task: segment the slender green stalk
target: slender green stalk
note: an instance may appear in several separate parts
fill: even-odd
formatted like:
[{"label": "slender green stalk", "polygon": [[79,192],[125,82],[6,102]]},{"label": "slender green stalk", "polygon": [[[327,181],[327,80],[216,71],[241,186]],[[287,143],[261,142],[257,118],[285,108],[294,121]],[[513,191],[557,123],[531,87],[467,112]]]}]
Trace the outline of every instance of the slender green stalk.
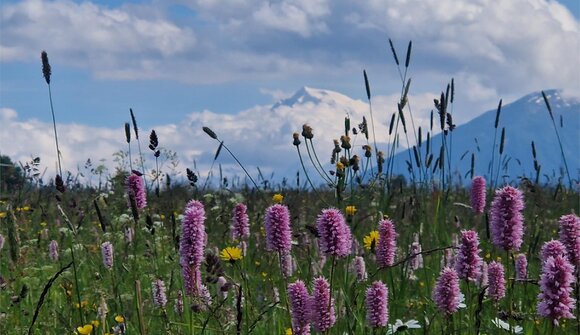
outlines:
[{"label": "slender green stalk", "polygon": [[51,91],[51,86],[52,85],[48,84],[48,88],[50,105],[52,118],[54,134],[55,136],[55,140],[57,156],[58,166],[59,173],[61,177],[63,176],[62,172],[61,159],[60,160],[61,154],[59,146],[59,145],[57,129],[56,125],[55,116],[53,105],[53,101]]}]

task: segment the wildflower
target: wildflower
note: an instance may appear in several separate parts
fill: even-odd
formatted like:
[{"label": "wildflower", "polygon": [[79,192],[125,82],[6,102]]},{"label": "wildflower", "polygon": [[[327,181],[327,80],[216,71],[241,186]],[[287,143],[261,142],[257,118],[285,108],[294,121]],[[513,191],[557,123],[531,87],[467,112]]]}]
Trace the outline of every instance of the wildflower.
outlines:
[{"label": "wildflower", "polygon": [[123,323],[125,322],[125,318],[121,315],[116,315],[115,318],[114,318],[117,323]]},{"label": "wildflower", "polygon": [[146,198],[146,194],[144,184],[142,177],[134,173],[133,173],[127,177],[126,184],[126,188],[129,199],[134,199],[136,205],[138,209],[142,209],[146,207],[147,203]]},{"label": "wildflower", "polygon": [[410,260],[410,270],[415,271],[423,267],[423,257],[421,253],[422,251],[422,247],[419,241],[419,237],[418,234],[414,234],[414,240],[411,245],[410,248],[410,254],[416,256],[413,256]]},{"label": "wildflower", "polygon": [[302,143],[301,142],[299,138],[299,134],[296,132],[294,132],[293,135],[293,145],[298,146]]},{"label": "wildflower", "polygon": [[379,233],[377,230],[373,230],[367,235],[363,238],[363,242],[365,249],[369,250],[374,253],[376,249],[376,247],[379,237]]},{"label": "wildflower", "polygon": [[559,221],[560,226],[559,231],[559,237],[561,242],[566,246],[568,258],[571,264],[576,266],[576,267],[580,266],[580,218],[574,214],[569,214],[561,217]]},{"label": "wildflower", "polygon": [[366,271],[366,267],[365,263],[364,258],[360,256],[356,256],[353,260],[352,263],[352,267],[354,270],[356,274],[356,278],[357,282],[363,282],[367,280],[368,275]]},{"label": "wildflower", "polygon": [[298,280],[293,283],[289,284],[287,290],[288,298],[291,307],[292,329],[292,333],[298,335],[306,335],[310,334],[310,325],[311,305],[310,296],[303,281]]},{"label": "wildflower", "polygon": [[54,262],[58,261],[59,257],[59,246],[57,241],[56,240],[52,240],[49,244],[49,255],[50,259]]},{"label": "wildflower", "polygon": [[274,194],[272,198],[273,202],[278,203],[278,204],[283,202],[284,198],[285,197],[281,194],[278,193]]},{"label": "wildflower", "polygon": [[204,260],[204,251],[207,237],[204,224],[205,220],[205,212],[203,204],[195,200],[191,200],[186,206],[182,223],[182,231],[180,241],[180,262],[187,295],[195,296],[199,294],[199,288],[201,284],[201,274],[200,269],[201,265]]},{"label": "wildflower", "polygon": [[502,320],[498,318],[495,318],[492,322],[495,326],[508,332],[511,334],[522,334],[524,329],[520,326],[516,325],[512,327],[509,323]]},{"label": "wildflower", "polygon": [[98,328],[100,325],[100,321],[96,320],[92,320],[94,321],[91,321],[91,325],[92,325],[96,328]]},{"label": "wildflower", "polygon": [[157,279],[153,281],[152,286],[152,291],[153,301],[156,307],[163,309],[165,309],[167,302],[166,290],[164,282],[160,279]]},{"label": "wildflower", "polygon": [[389,311],[388,310],[388,288],[380,281],[375,281],[366,291],[365,303],[367,312],[366,319],[368,325],[373,328],[383,327],[388,324]]},{"label": "wildflower", "polygon": [[101,244],[101,250],[103,262],[103,264],[108,270],[112,269],[113,265],[113,246],[111,242],[107,241]]},{"label": "wildflower", "polygon": [[208,288],[203,284],[202,283],[199,287],[199,292],[198,296],[195,296],[192,305],[192,310],[196,312],[202,311],[206,311],[208,308],[212,303],[212,298]]},{"label": "wildflower", "polygon": [[222,300],[227,298],[228,292],[230,285],[227,281],[223,276],[219,276],[217,281],[218,291],[218,293],[220,297]]},{"label": "wildflower", "polygon": [[545,262],[549,257],[566,256],[566,248],[562,242],[558,240],[550,240],[552,241],[545,242],[541,249],[540,254],[540,255],[542,262]]},{"label": "wildflower", "polygon": [[393,222],[390,220],[385,218],[379,222],[379,239],[377,244],[376,253],[376,259],[379,267],[386,267],[390,266],[394,264],[396,248],[396,240],[397,234],[396,234]]},{"label": "wildflower", "polygon": [[493,244],[506,250],[519,250],[523,241],[523,216],[521,212],[524,208],[524,204],[523,195],[521,191],[510,186],[507,186],[496,191],[495,197],[491,205],[490,226]]},{"label": "wildflower", "polygon": [[492,261],[488,266],[488,284],[489,286],[487,292],[488,296],[494,301],[497,302],[505,296],[505,292],[506,290],[505,285],[504,270],[503,264]]},{"label": "wildflower", "polygon": [[223,261],[227,261],[232,263],[243,258],[241,249],[237,247],[227,247],[220,252],[220,257]]},{"label": "wildflower", "polygon": [[441,271],[440,276],[433,291],[433,299],[438,309],[442,312],[448,315],[455,313],[459,309],[460,300],[459,277],[454,269],[447,267]]},{"label": "wildflower", "polygon": [[401,333],[409,329],[420,329],[421,327],[418,321],[413,319],[405,322],[399,319],[397,319],[394,325],[389,324],[388,328],[387,335],[391,335],[397,333],[397,332],[401,332]]},{"label": "wildflower", "polygon": [[303,125],[302,136],[304,137],[311,140],[312,139],[314,135],[313,134],[313,128],[306,124]]},{"label": "wildflower", "polygon": [[244,203],[239,203],[234,207],[232,215],[231,234],[231,238],[235,240],[248,240],[250,233],[249,218],[247,212],[247,207]]},{"label": "wildflower", "polygon": [[516,256],[515,269],[516,267],[516,279],[524,280],[527,279],[527,266],[528,264],[527,259],[525,254],[520,254]]},{"label": "wildflower", "polygon": [[575,299],[571,298],[572,286],[575,280],[573,274],[574,268],[564,256],[549,257],[544,263],[542,267],[542,273],[540,279],[540,293],[538,296],[538,304],[537,306],[538,314],[551,320],[554,325],[559,325],[559,319],[564,318],[575,318],[571,312],[575,307]]},{"label": "wildflower", "polygon": [[312,298],[311,296],[312,320],[315,330],[322,333],[325,332],[333,326],[336,320],[335,318],[334,301],[331,297],[330,287],[328,282],[324,277],[319,277],[314,280]]},{"label": "wildflower", "polygon": [[323,254],[330,256],[344,257],[351,253],[352,239],[350,229],[346,223],[345,219],[339,210],[334,208],[330,208],[322,210],[317,219],[317,228],[320,235],[320,247]]},{"label": "wildflower", "polygon": [[177,294],[175,301],[174,309],[175,313],[179,315],[180,317],[183,316],[184,308],[183,299],[183,295],[181,291],[178,291]]},{"label": "wildflower", "polygon": [[357,211],[357,208],[353,205],[348,205],[350,206],[346,206],[345,211],[346,214],[350,216],[354,216]]},{"label": "wildflower", "polygon": [[285,335],[293,335],[293,333],[292,328],[287,328],[285,331]]},{"label": "wildflower", "polygon": [[88,306],[88,302],[87,300],[83,300],[79,303],[81,304],[77,303],[76,302],[75,306],[77,309],[82,308],[84,308]]},{"label": "wildflower", "polygon": [[108,313],[108,306],[104,297],[105,296],[101,296],[99,306],[97,309],[97,317],[102,320],[105,319]]},{"label": "wildflower", "polygon": [[336,169],[340,171],[344,170],[345,166],[342,162],[337,162],[336,165]]},{"label": "wildflower", "polygon": [[472,181],[471,192],[471,205],[472,209],[475,214],[483,214],[486,202],[486,181],[484,177],[480,176],[475,176]]},{"label": "wildflower", "polygon": [[129,244],[133,241],[134,235],[134,229],[131,227],[126,227],[124,231],[124,241],[128,244]]},{"label": "wildflower", "polygon": [[291,277],[294,271],[295,266],[294,261],[295,263],[294,259],[290,253],[289,253],[283,252],[285,253],[280,253],[280,256],[281,268],[283,276],[287,278]]},{"label": "wildflower", "polygon": [[91,324],[85,324],[87,325],[77,327],[77,332],[82,335],[87,335],[92,333],[93,329],[93,325]]},{"label": "wildflower", "polygon": [[3,235],[1,233],[0,236],[0,250],[2,250],[5,242],[5,239]]},{"label": "wildflower", "polygon": [[8,215],[7,214],[6,212],[0,212],[0,218],[4,218]]},{"label": "wildflower", "polygon": [[265,215],[264,222],[267,244],[267,251],[289,252],[291,249],[291,239],[290,216],[289,209],[284,205],[278,203],[267,208]]},{"label": "wildflower", "polygon": [[479,273],[482,259],[479,255],[481,249],[479,249],[479,241],[477,232],[470,230],[461,231],[461,244],[459,252],[456,258],[455,269],[458,274],[459,278],[468,281],[475,281]]}]

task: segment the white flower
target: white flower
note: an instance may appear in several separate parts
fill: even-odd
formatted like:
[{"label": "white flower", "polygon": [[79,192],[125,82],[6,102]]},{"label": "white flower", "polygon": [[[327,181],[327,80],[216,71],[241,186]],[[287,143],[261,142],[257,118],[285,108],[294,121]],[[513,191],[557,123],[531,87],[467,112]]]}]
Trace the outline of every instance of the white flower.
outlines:
[{"label": "white flower", "polygon": [[464,294],[460,292],[459,297],[459,301],[458,308],[465,308],[467,307],[465,303],[465,296]]},{"label": "white flower", "polygon": [[520,326],[516,325],[511,330],[509,323],[506,322],[498,318],[495,318],[492,322],[493,324],[499,328],[511,333],[516,334],[522,334],[523,330],[524,329]]},{"label": "white flower", "polygon": [[396,319],[396,321],[394,325],[389,324],[388,327],[387,335],[396,334],[394,333],[402,332],[409,329],[417,329],[422,328],[417,320],[409,320],[403,323],[400,319]]}]

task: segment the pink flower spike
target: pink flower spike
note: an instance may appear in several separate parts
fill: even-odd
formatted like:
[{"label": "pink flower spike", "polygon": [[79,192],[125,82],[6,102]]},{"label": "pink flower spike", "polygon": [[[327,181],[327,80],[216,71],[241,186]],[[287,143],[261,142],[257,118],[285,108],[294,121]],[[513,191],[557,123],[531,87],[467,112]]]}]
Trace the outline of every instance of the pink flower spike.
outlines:
[{"label": "pink flower spike", "polygon": [[486,201],[486,181],[484,177],[480,176],[475,176],[472,181],[471,192],[471,199],[470,197],[472,209],[475,214],[481,214],[484,212]]},{"label": "pink flower spike", "polygon": [[568,259],[573,266],[580,267],[580,218],[574,214],[568,214],[570,215],[565,215],[560,218],[559,223],[560,224],[559,235],[560,240],[565,246],[567,250]]},{"label": "pink flower spike", "polygon": [[506,284],[503,264],[492,261],[488,266],[488,277],[489,285],[487,293],[490,298],[494,301],[497,302],[505,296],[506,288],[505,286]]},{"label": "pink flower spike", "polygon": [[[321,333],[325,332],[333,326],[336,320],[335,318],[334,301],[331,297],[330,287],[328,282],[324,277],[319,277],[314,280],[312,298],[311,296],[312,319],[313,325],[316,330]],[[328,308],[330,303],[330,309]]]},{"label": "pink flower spike", "polygon": [[290,301],[292,321],[292,326],[293,334],[298,335],[306,335],[310,334],[311,299],[311,298],[303,281],[297,279],[297,281],[288,285],[288,300]]},{"label": "pink flower spike", "polygon": [[186,294],[193,296],[200,296],[201,280],[201,265],[204,260],[204,253],[207,237],[205,230],[205,212],[203,204],[196,200],[191,200],[186,206],[182,223],[182,229],[180,241],[180,263],[182,270]]},{"label": "pink flower spike", "polygon": [[460,302],[460,298],[459,277],[454,269],[447,267],[442,270],[439,278],[433,291],[433,299],[438,309],[445,314],[450,315],[454,313],[458,310]]},{"label": "pink flower spike", "polygon": [[461,241],[459,253],[458,253],[456,258],[455,269],[458,274],[459,278],[468,281],[475,281],[480,274],[482,258],[479,255],[480,251],[478,234],[474,231],[471,230],[461,231]]},{"label": "pink flower spike", "polygon": [[284,205],[280,204],[276,204],[267,208],[265,214],[264,223],[266,235],[267,249],[269,251],[275,251],[288,253],[291,249],[291,238],[290,215],[288,208]]},{"label": "pink flower spike", "polygon": [[248,240],[250,233],[249,218],[247,212],[247,207],[244,203],[239,203],[234,207],[232,215],[231,234],[232,239],[237,240]]},{"label": "pink flower spike", "polygon": [[379,239],[377,243],[376,250],[376,259],[378,266],[382,268],[390,266],[394,264],[396,249],[396,240],[397,234],[394,225],[392,221],[388,219],[384,219],[379,222]]},{"label": "pink flower spike", "polygon": [[352,235],[343,215],[338,209],[335,208],[323,209],[317,220],[317,228],[320,235],[320,242],[321,251],[327,256],[345,257],[350,254],[352,246]]},{"label": "pink flower spike", "polygon": [[537,309],[539,315],[551,319],[554,325],[559,325],[559,319],[564,318],[570,319],[575,317],[571,312],[575,307],[575,300],[571,296],[573,289],[572,285],[575,280],[573,274],[574,268],[566,258],[561,256],[554,257],[550,257],[544,262],[540,279],[540,293],[538,296],[538,301]]},{"label": "pink flower spike", "polygon": [[491,205],[490,216],[490,226],[492,241],[495,246],[508,250],[519,250],[523,242],[523,233],[524,235],[523,222],[524,218],[522,214],[524,207],[523,193],[519,190],[511,186],[507,186],[496,191],[495,197]]},{"label": "pink flower spike", "polygon": [[367,324],[372,328],[385,327],[388,323],[389,314],[388,307],[388,288],[380,281],[376,281],[367,289],[365,301],[367,314],[366,317]]}]

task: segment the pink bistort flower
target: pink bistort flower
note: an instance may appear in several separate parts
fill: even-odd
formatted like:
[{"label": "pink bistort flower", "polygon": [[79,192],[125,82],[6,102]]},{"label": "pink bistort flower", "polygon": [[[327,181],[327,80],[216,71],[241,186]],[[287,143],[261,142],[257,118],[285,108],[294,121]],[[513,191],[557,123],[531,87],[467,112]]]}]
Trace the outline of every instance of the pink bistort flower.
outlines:
[{"label": "pink bistort flower", "polygon": [[459,277],[454,269],[446,267],[441,272],[433,291],[433,299],[438,309],[442,312],[448,315],[455,313],[459,309],[460,298]]},{"label": "pink bistort flower", "polygon": [[488,296],[494,301],[497,302],[505,296],[506,288],[506,282],[504,276],[504,268],[502,264],[494,261],[488,264],[488,284],[489,286],[487,292]]},{"label": "pink bistort flower", "polygon": [[292,326],[293,334],[300,335],[306,335],[310,334],[311,298],[303,281],[297,280],[296,282],[289,284],[287,289],[288,295],[288,299],[290,303],[291,309]]},{"label": "pink bistort flower", "polygon": [[522,214],[524,207],[523,193],[516,188],[510,186],[506,186],[496,191],[495,197],[491,205],[490,216],[490,226],[492,241],[495,246],[508,250],[519,250],[523,242],[523,222],[524,218]]},{"label": "pink bistort flower", "polygon": [[136,205],[138,209],[142,209],[146,207],[147,203],[146,197],[146,193],[142,176],[133,173],[127,177],[126,182],[126,189],[129,199],[134,199]]},{"label": "pink bistort flower", "polygon": [[467,281],[475,281],[479,275],[481,268],[482,259],[479,255],[480,251],[479,246],[479,240],[477,232],[470,230],[461,231],[461,240],[460,249],[457,255],[455,265],[455,269],[460,279],[463,279]]},{"label": "pink bistort flower", "polygon": [[379,237],[376,248],[376,260],[379,267],[388,267],[394,264],[395,257],[396,251],[396,239],[397,235],[393,222],[390,220],[385,218],[379,222]]},{"label": "pink bistort flower", "polygon": [[473,178],[472,182],[470,198],[471,202],[471,206],[474,213],[478,214],[482,214],[484,212],[486,201],[486,181],[484,177],[480,176],[477,176]]},{"label": "pink bistort flower", "polygon": [[575,318],[571,311],[575,308],[575,300],[570,296],[573,290],[572,285],[575,280],[573,274],[574,268],[570,263],[567,258],[560,256],[550,257],[543,263],[542,272],[540,280],[540,293],[538,296],[538,301],[537,309],[539,314],[544,317],[551,319],[554,324],[558,325],[559,319],[564,318]]},{"label": "pink bistort flower", "polygon": [[322,253],[328,256],[345,257],[350,254],[352,245],[352,238],[350,229],[346,223],[345,219],[339,209],[332,208],[322,210],[317,219],[317,228],[320,235],[320,245]]},{"label": "pink bistort flower", "polygon": [[373,328],[383,327],[387,325],[389,317],[388,304],[388,288],[380,281],[376,281],[366,290],[365,306],[366,304],[366,317],[367,325]]},{"label": "pink bistort flower", "polygon": [[580,267],[580,217],[574,214],[569,214],[561,217],[559,221],[560,226],[559,231],[559,238],[566,248],[567,252],[568,259],[573,266]]},{"label": "pink bistort flower", "polygon": [[334,301],[331,297],[330,287],[328,281],[322,277],[318,277],[314,281],[311,300],[312,322],[315,330],[322,333],[325,332],[333,326],[336,320],[335,316]]},{"label": "pink bistort flower", "polygon": [[201,278],[201,266],[204,260],[204,252],[207,238],[205,230],[205,212],[203,204],[196,200],[191,200],[186,206],[182,223],[182,230],[180,240],[180,264],[182,268],[182,272],[186,294],[193,296],[199,296],[202,283]]},{"label": "pink bistort flower", "polygon": [[234,207],[232,215],[231,234],[232,239],[237,240],[248,240],[250,233],[249,218],[247,212],[247,207],[244,203],[239,203]]},{"label": "pink bistort flower", "polygon": [[277,251],[283,253],[288,253],[291,249],[291,238],[290,215],[288,208],[284,205],[280,204],[276,204],[267,208],[265,215],[264,222],[267,246],[265,247],[270,251]]}]

